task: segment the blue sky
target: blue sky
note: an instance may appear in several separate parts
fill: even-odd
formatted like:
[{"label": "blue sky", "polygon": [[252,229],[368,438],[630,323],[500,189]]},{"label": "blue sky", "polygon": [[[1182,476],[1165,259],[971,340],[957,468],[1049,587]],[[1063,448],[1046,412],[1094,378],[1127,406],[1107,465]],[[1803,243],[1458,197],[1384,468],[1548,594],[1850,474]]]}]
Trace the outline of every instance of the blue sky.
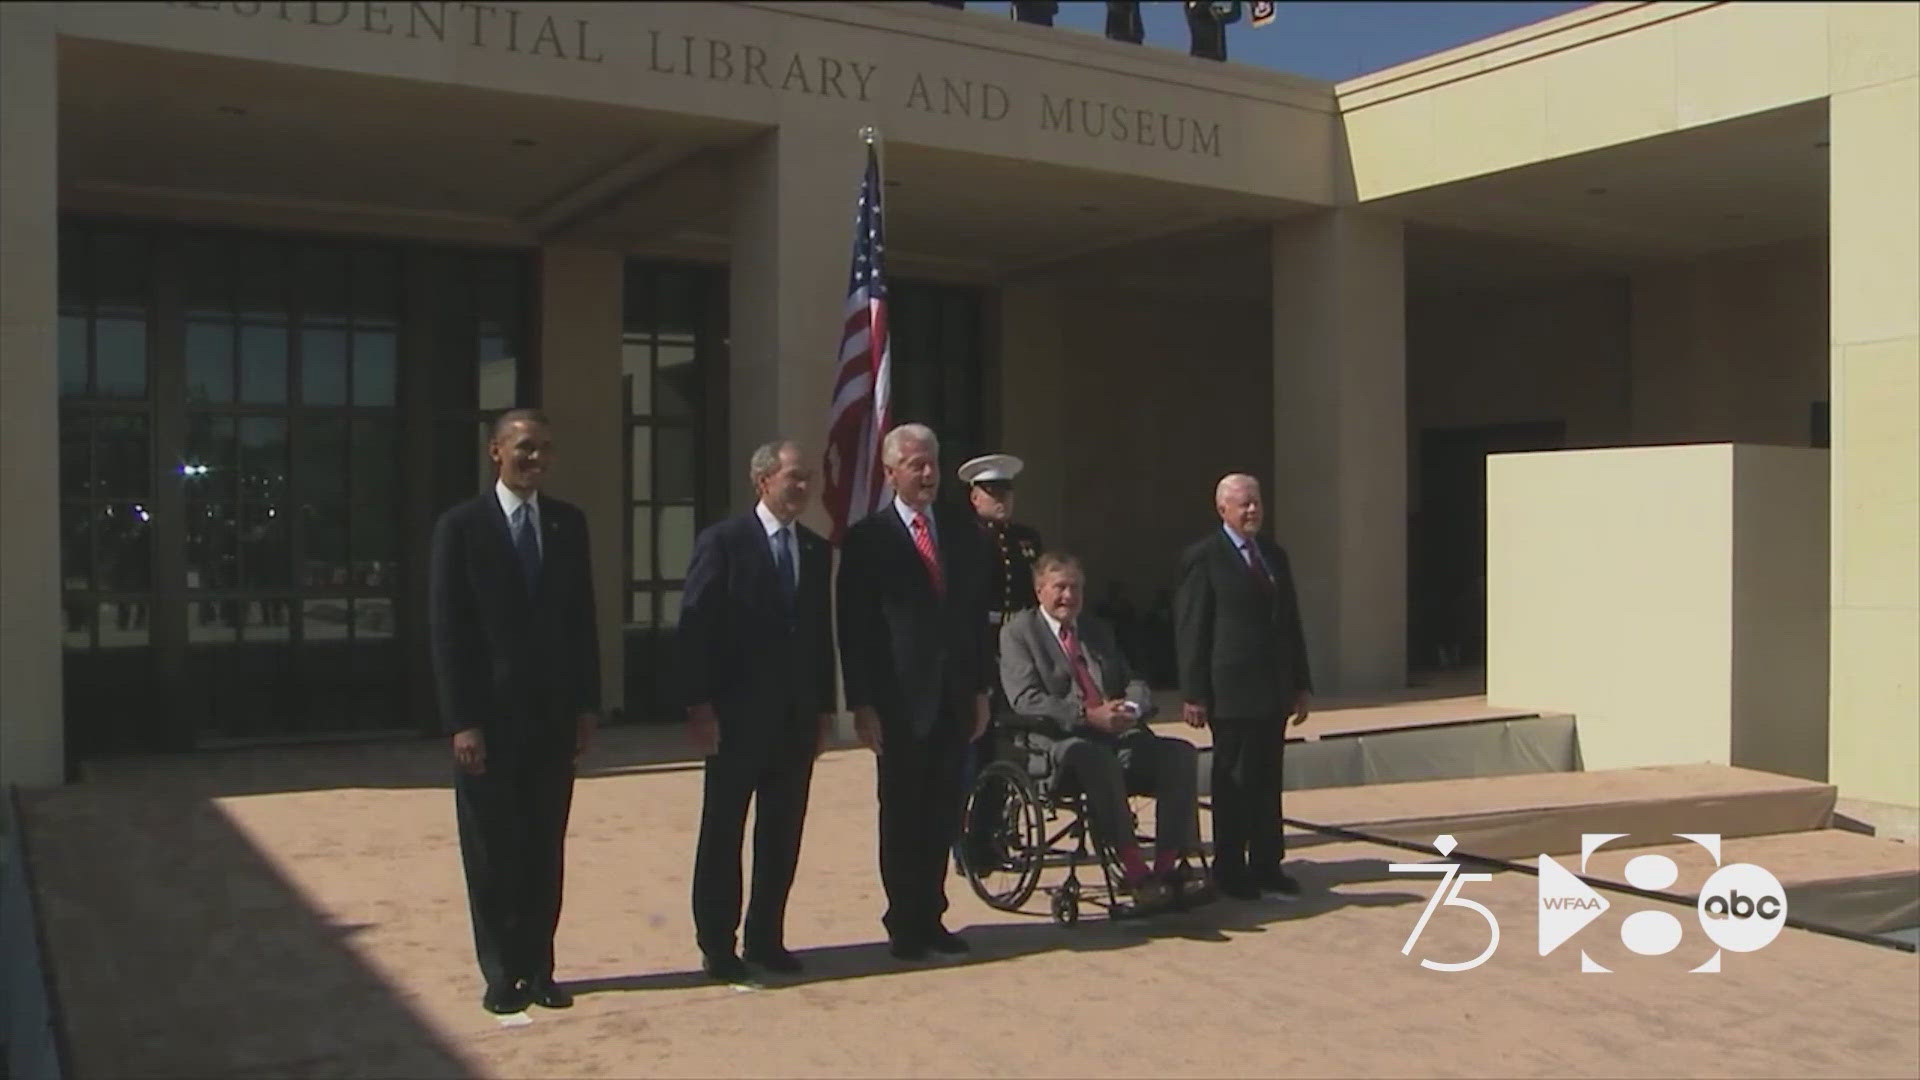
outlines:
[{"label": "blue sky", "polygon": [[[1229,59],[1327,80],[1340,80],[1375,71],[1582,7],[1582,2],[1442,2],[1438,0],[1395,2],[1281,2],[1273,24],[1256,29],[1247,25],[1243,4],[1242,21],[1228,28]],[[1187,52],[1190,40],[1181,4],[1175,0],[1148,1],[1141,6],[1149,45]],[[1055,26],[1104,34],[1106,4],[1092,0],[1070,0],[1061,3]],[[968,10],[1006,16],[1011,4],[971,0]]]}]

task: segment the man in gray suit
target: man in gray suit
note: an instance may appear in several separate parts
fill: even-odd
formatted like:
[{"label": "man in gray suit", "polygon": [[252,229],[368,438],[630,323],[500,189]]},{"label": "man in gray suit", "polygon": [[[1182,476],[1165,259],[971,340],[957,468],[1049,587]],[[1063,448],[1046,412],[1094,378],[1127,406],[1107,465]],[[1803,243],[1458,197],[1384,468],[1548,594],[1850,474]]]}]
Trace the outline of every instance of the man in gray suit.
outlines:
[{"label": "man in gray suit", "polygon": [[[1039,725],[1060,775],[1071,774],[1085,793],[1095,839],[1118,857],[1124,885],[1141,905],[1157,904],[1182,883],[1175,879],[1183,857],[1198,850],[1197,805],[1197,750],[1183,739],[1156,736],[1142,723],[1153,710],[1143,684],[1136,684],[1132,700],[1127,699],[1132,674],[1108,627],[1096,618],[1084,615],[1084,574],[1072,556],[1047,553],[1035,562],[1034,581],[1039,607],[1014,614],[1002,627],[999,664],[1003,687],[1013,712]],[[1135,840],[1127,797],[1130,792],[1156,796],[1155,862],[1149,868]]]}]

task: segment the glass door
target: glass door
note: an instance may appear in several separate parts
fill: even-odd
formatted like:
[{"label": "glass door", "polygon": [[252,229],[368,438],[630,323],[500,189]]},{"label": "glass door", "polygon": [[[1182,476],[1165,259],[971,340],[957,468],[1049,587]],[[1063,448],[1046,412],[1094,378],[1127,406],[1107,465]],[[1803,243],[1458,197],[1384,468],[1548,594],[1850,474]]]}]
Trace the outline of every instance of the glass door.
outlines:
[{"label": "glass door", "polygon": [[183,253],[184,446],[168,482],[179,486],[184,522],[187,703],[202,741],[357,733],[410,727],[400,714],[403,672],[396,632],[396,598],[400,577],[397,377],[402,254],[397,250],[324,241],[203,234],[187,239]]}]

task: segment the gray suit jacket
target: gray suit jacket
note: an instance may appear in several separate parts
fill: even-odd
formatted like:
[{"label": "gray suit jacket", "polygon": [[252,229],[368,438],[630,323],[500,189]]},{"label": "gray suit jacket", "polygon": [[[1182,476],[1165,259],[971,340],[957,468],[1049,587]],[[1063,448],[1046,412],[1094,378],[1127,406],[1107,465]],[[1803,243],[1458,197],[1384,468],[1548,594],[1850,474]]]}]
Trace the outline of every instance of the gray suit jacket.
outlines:
[{"label": "gray suit jacket", "polygon": [[[1009,705],[1023,725],[1054,737],[1082,736],[1106,739],[1115,737],[1084,723],[1085,703],[1063,648],[1038,609],[1028,609],[1012,615],[1000,629],[999,673]],[[1077,621],[1081,645],[1088,657],[1089,671],[1106,699],[1123,697],[1134,676],[1106,623],[1083,612]]]}]

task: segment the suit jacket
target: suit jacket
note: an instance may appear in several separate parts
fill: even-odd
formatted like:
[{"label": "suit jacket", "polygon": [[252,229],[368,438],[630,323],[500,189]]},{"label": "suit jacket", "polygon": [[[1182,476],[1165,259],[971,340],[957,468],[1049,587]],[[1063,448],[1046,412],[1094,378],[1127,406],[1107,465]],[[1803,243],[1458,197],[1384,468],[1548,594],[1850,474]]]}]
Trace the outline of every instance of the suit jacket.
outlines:
[{"label": "suit jacket", "polygon": [[1175,635],[1184,700],[1206,706],[1211,716],[1237,718],[1273,716],[1291,711],[1298,693],[1312,690],[1307,653],[1288,557],[1280,547],[1261,535],[1254,540],[1274,579],[1271,587],[1261,582],[1219,526],[1184,551],[1180,559],[1175,604]]},{"label": "suit jacket", "polygon": [[[1040,611],[1036,607],[1013,614],[1000,630],[999,671],[1005,695],[1020,724],[1057,738],[1072,736],[1110,739],[1115,736],[1084,723],[1086,703],[1062,645]],[[1105,700],[1123,697],[1134,675],[1106,622],[1083,612],[1075,622],[1081,648],[1088,656],[1089,670]]]},{"label": "suit jacket", "polygon": [[545,494],[537,496],[543,553],[538,584],[530,591],[512,542],[509,524],[492,486],[481,494],[446,511],[436,523],[432,541],[430,575],[430,640],[442,728],[449,733],[479,727],[491,745],[573,744],[575,717],[599,707],[599,659],[586,518],[577,507]]},{"label": "suit jacket", "polygon": [[721,747],[741,745],[741,736],[774,733],[767,725],[791,720],[795,708],[807,715],[806,733],[814,731],[812,718],[836,709],[830,600],[831,554],[826,540],[797,522],[793,527],[799,572],[797,590],[791,605],[779,580],[767,534],[757,513],[750,511],[715,524],[699,534],[687,572],[677,638],[681,685],[686,705],[711,704],[721,723]]},{"label": "suit jacket", "polygon": [[970,698],[991,688],[991,637],[986,623],[988,566],[984,540],[971,515],[938,505],[931,510],[946,589],[937,593],[904,522],[890,503],[847,529],[837,585],[840,650],[848,708],[873,707],[887,729],[900,728],[922,737],[933,731],[943,703],[952,707],[970,731],[973,714]]}]

